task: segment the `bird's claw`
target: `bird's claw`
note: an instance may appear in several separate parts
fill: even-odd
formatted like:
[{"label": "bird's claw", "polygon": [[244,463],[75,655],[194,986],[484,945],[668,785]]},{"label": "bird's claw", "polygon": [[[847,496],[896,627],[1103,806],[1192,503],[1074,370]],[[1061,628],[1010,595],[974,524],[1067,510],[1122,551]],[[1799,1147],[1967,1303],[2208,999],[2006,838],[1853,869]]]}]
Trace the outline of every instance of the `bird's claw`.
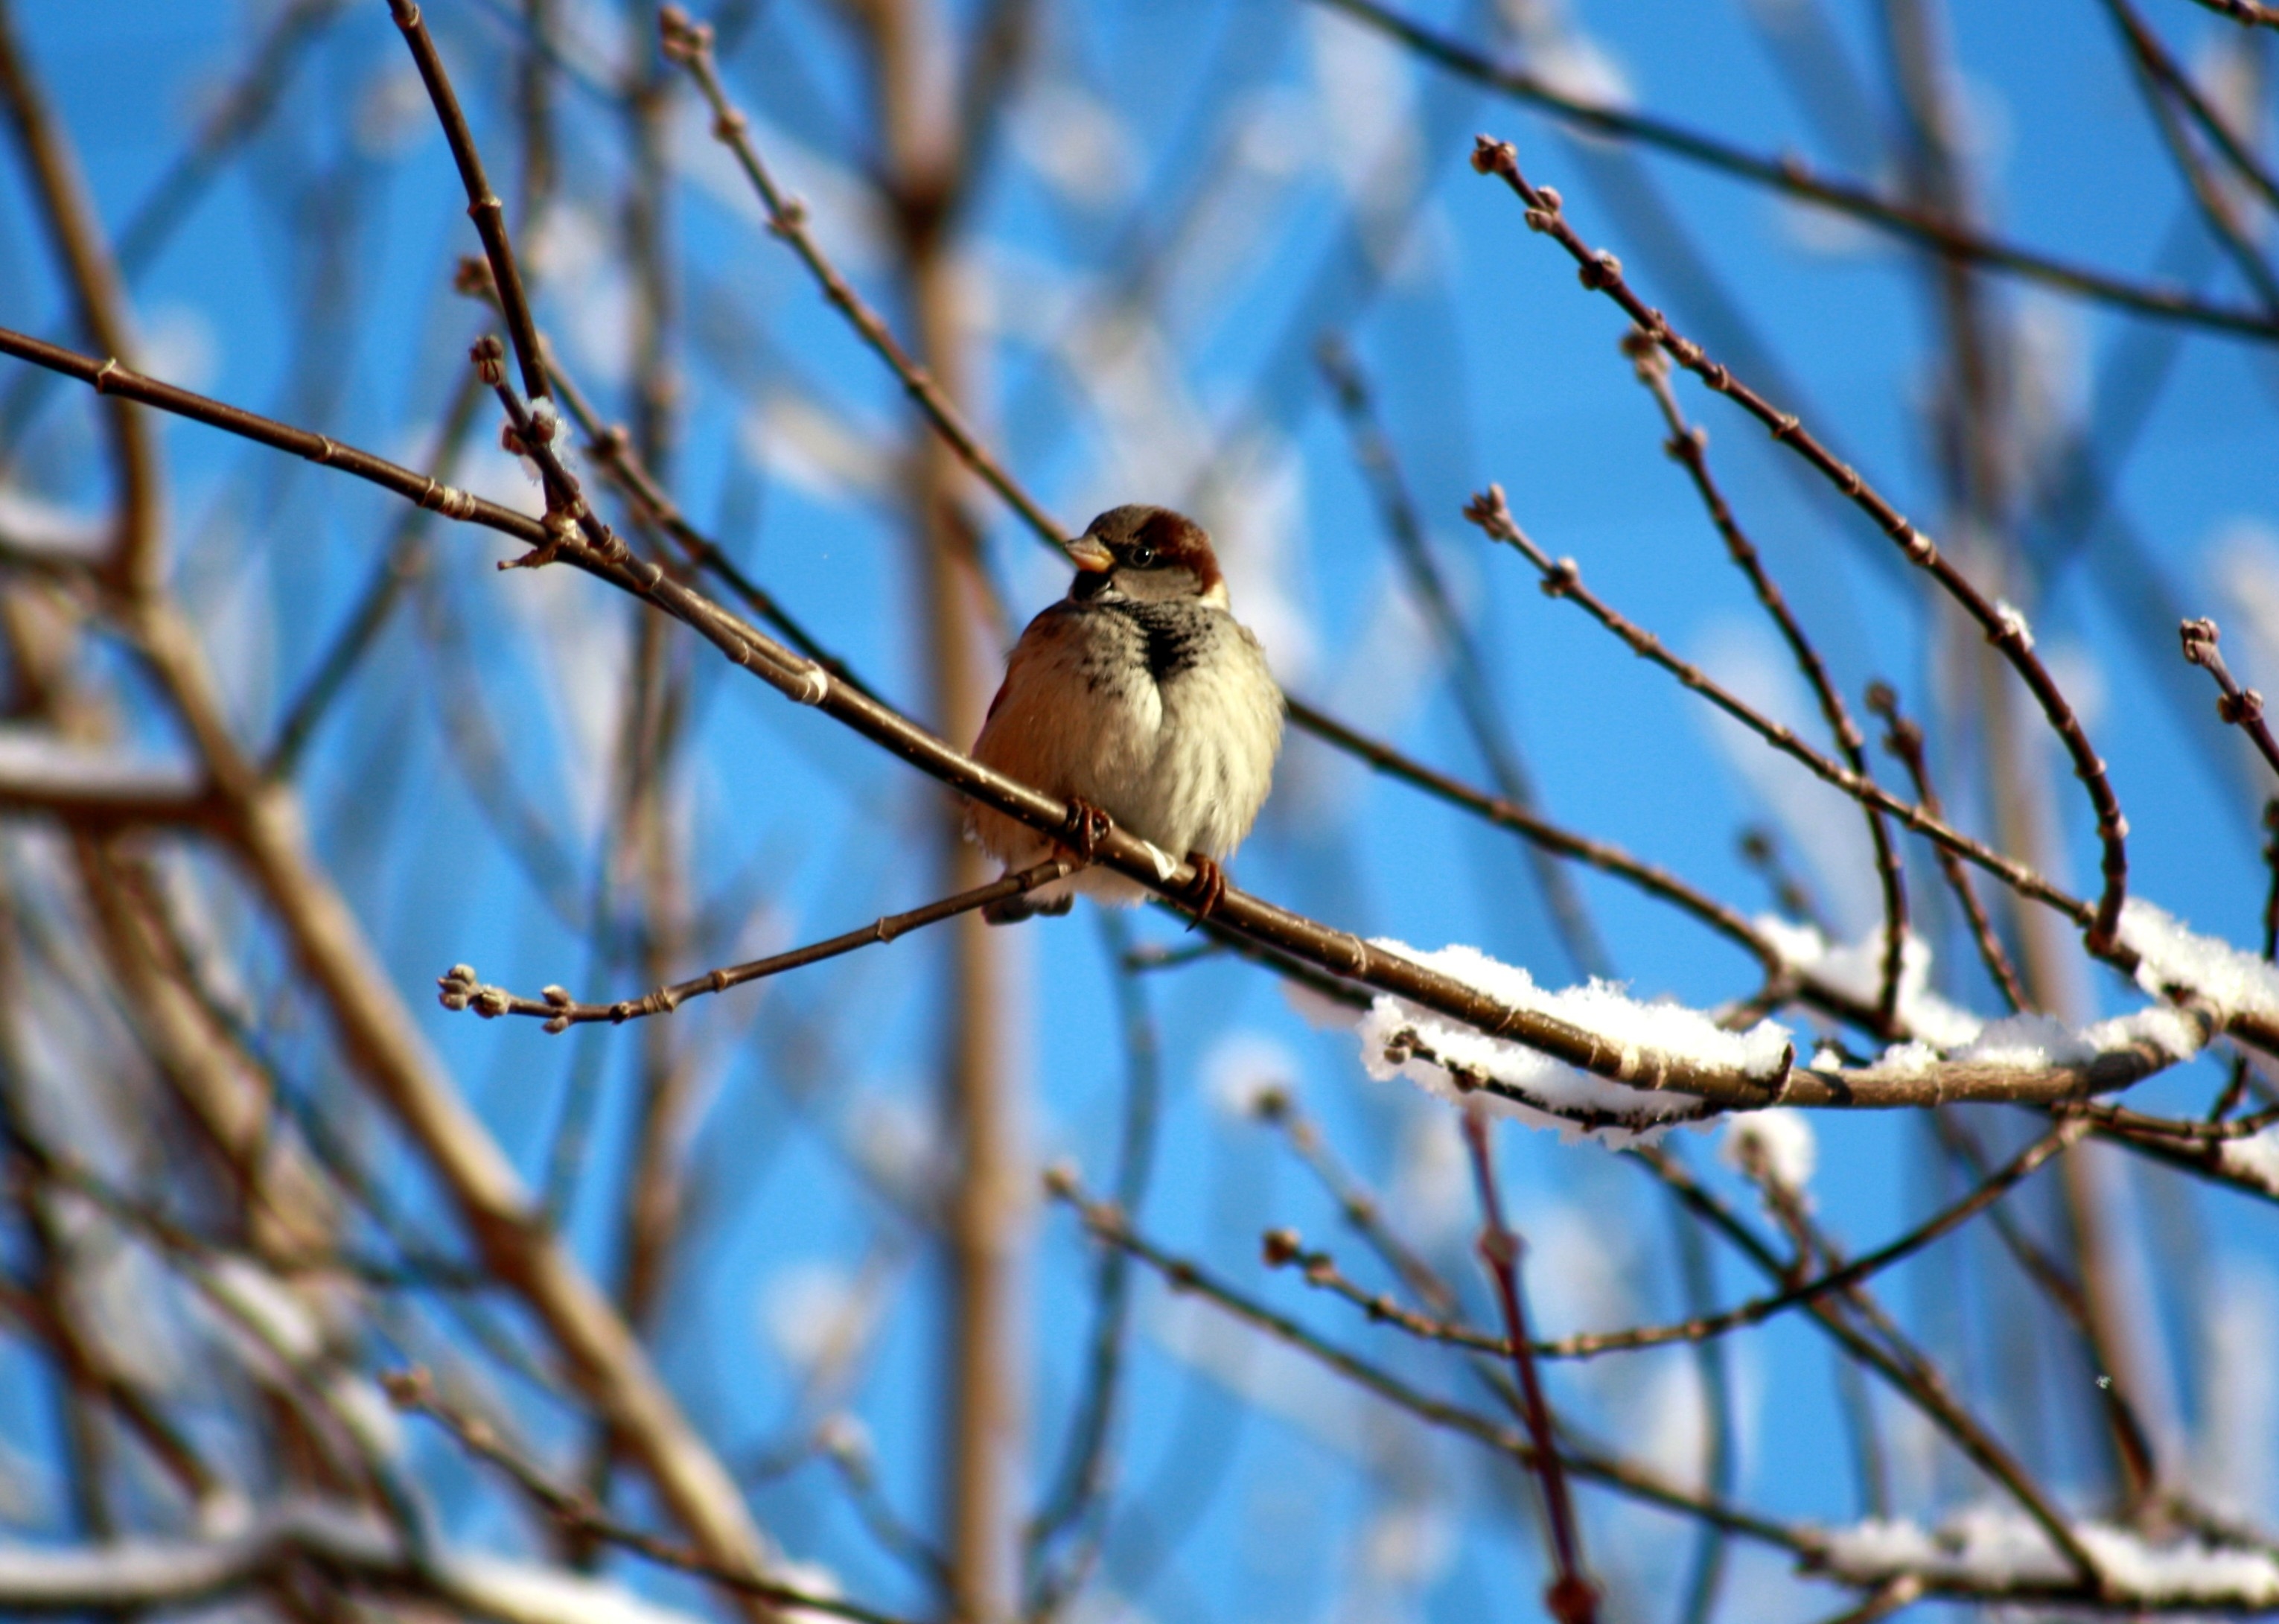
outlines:
[{"label": "bird's claw", "polygon": [[1223,866],[1215,859],[1198,851],[1190,851],[1186,859],[1194,871],[1193,877],[1185,890],[1184,897],[1193,911],[1190,931],[1211,915],[1226,893],[1228,883]]},{"label": "bird's claw", "polygon": [[1068,843],[1081,864],[1088,865],[1094,860],[1100,843],[1107,838],[1111,827],[1111,820],[1101,808],[1079,797],[1070,797],[1069,814],[1063,826]]}]

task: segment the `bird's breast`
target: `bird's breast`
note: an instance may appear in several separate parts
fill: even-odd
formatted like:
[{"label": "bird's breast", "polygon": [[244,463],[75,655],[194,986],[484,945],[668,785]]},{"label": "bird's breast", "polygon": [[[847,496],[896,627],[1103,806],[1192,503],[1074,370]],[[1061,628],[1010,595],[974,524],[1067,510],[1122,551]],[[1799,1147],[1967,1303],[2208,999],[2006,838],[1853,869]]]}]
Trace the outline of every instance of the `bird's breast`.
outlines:
[{"label": "bird's breast", "polygon": [[1054,794],[1079,796],[1105,808],[1116,821],[1178,853],[1193,847],[1222,855],[1240,840],[1264,796],[1280,740],[1282,701],[1253,637],[1222,609],[1199,602],[1093,601],[1057,604],[1033,622],[1015,650],[1003,690],[976,750],[981,758]]}]

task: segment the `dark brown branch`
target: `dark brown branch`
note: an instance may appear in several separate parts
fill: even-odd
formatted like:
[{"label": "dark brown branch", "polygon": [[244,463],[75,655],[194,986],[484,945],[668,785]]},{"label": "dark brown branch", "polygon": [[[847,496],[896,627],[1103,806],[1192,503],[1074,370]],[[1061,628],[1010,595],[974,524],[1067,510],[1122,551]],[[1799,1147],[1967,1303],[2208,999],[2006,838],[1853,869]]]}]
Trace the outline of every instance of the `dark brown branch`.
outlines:
[{"label": "dark brown branch", "polygon": [[1974,620],[2023,680],[2070,758],[2095,812],[2105,886],[2084,936],[2090,952],[2104,958],[2114,949],[2127,881],[2126,823],[2103,762],[2091,747],[2076,714],[2037,654],[2022,616],[2006,604],[1989,602],[1967,576],[1855,470],[1839,460],[1792,415],[1780,411],[1670,326],[1662,312],[1649,307],[1629,288],[1613,255],[1589,248],[1565,220],[1555,192],[1535,188],[1522,175],[1512,143],[1481,137],[1472,159],[1476,171],[1498,176],[1526,204],[1529,227],[1551,235],[1577,262],[1585,289],[1604,293],[1671,359],[1741,406],[1861,509],[1915,566],[1928,572]]},{"label": "dark brown branch", "polygon": [[504,221],[504,205],[490,186],[471,131],[434,42],[413,0],[389,0],[390,12],[408,46],[445,135],[468,199],[468,213],[479,234],[499,293],[503,312],[517,357],[526,394],[534,400],[549,398],[550,392],[533,320]]},{"label": "dark brown branch", "polygon": [[2275,739],[2265,716],[2263,697],[2257,689],[2242,688],[2230,673],[2219,650],[2220,631],[2212,618],[2183,620],[2180,628],[2182,650],[2185,661],[2207,670],[2221,692],[2216,709],[2221,720],[2242,729],[2275,772],[2279,772],[2279,739]]},{"label": "dark brown branch", "polygon": [[[2012,1012],[2026,1010],[2030,1003],[2018,974],[1959,856],[1945,845],[1934,844],[1932,849],[1941,871],[1964,912],[1982,960]],[[1945,812],[1930,781],[1922,732],[1919,725],[1899,712],[1897,693],[1888,683],[1871,684],[1866,699],[1869,711],[1886,722],[1885,747],[1906,766],[1918,801],[1932,817],[1944,820]]]},{"label": "dark brown branch", "polygon": [[536,1000],[480,983],[470,966],[456,965],[439,981],[442,1005],[456,1012],[470,1008],[485,1018],[516,1015],[541,1018],[549,1033],[560,1033],[577,1024],[604,1022],[615,1024],[672,1012],[687,1001],[840,956],[870,945],[890,942],[905,934],[1066,877],[1078,866],[1067,858],[1055,858],[968,891],[898,914],[884,916],[855,930],[776,955],[722,968],[653,990],[641,997],[601,1004],[578,1002],[560,987],[548,987]]},{"label": "dark brown branch", "polygon": [[1949,258],[1984,266],[2145,316],[2184,322],[2265,342],[2279,341],[2279,319],[2260,312],[2208,303],[2180,289],[2142,284],[1961,228],[1941,213],[1887,198],[1857,182],[1817,173],[1792,153],[1769,158],[1671,121],[1567,96],[1531,73],[1501,65],[1450,36],[1401,16],[1374,0],[1316,0],[1387,35],[1438,65],[1547,113],[1588,135],[1634,142],[1820,206]]},{"label": "dark brown branch", "polygon": [[[1664,448],[1684,468],[1734,564],[1742,571],[1812,689],[1846,766],[1861,779],[1871,779],[1862,736],[1820,655],[1769,575],[1755,546],[1739,525],[1707,466],[1706,430],[1687,421],[1669,384],[1667,359],[1644,332],[1634,328],[1623,341],[1638,375],[1654,395],[1671,434]],[[1877,1030],[1887,1035],[1895,1028],[1908,920],[1905,878],[1897,848],[1884,814],[1872,805],[1863,805],[1884,899],[1885,948],[1876,1013]]]},{"label": "dark brown branch", "polygon": [[1532,1462],[1541,1487],[1555,1575],[1545,1596],[1546,1609],[1559,1624],[1593,1624],[1600,1589],[1584,1573],[1580,1535],[1554,1436],[1552,1417],[1531,1351],[1519,1276],[1521,1242],[1504,1219],[1493,1162],[1490,1122],[1485,1112],[1474,1105],[1462,1112],[1462,1125],[1482,1215],[1477,1250],[1492,1279],[1507,1329],[1508,1348],[1521,1396],[1521,1413],[1533,1443]]}]

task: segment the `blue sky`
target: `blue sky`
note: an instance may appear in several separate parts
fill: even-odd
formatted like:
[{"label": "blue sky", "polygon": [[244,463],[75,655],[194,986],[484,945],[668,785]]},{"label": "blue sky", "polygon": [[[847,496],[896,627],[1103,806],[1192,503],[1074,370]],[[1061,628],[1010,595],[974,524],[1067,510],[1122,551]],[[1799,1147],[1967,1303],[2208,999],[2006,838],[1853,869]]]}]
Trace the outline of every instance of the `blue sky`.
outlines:
[{"label": "blue sky", "polygon": [[[1308,355],[1324,331],[1349,342],[1373,379],[1436,554],[1493,670],[1545,806],[1755,912],[1773,905],[1737,833],[1767,822],[1843,930],[1874,920],[1855,814],[1799,771],[1751,772],[1704,707],[1490,548],[1459,512],[1498,481],[1521,523],[1625,612],[1802,727],[1800,690],[1617,353],[1620,313],[1466,161],[1476,130],[1507,136],[1634,282],[1699,336],[1752,331],[1797,392],[1796,409],[1923,526],[1952,545],[1926,412],[1940,358],[1936,309],[1920,261],[1858,228],[1667,158],[1558,132],[1539,116],[1423,68],[1350,23],[1298,4],[1049,7],[1035,72],[967,227],[976,398],[970,403],[1046,504],[1076,524],[1123,499],[1196,503],[1290,690],[1476,778],[1480,767]],[[426,987],[457,960],[519,989],[596,972],[440,739],[457,684],[478,679],[508,778],[557,839],[582,896],[595,870],[601,795],[633,610],[568,573],[496,574],[494,537],[434,537],[433,604],[398,625],[327,726],[302,779],[319,846],[486,1120],[535,1182],[582,1068],[591,1068],[587,1194],[569,1214],[587,1253],[606,1267],[637,1045],[629,1035],[478,1024],[433,1005]],[[2080,703],[2135,831],[2132,883],[2202,929],[2252,945],[2262,903],[2259,797],[2269,789],[2175,654],[2164,603],[2222,620],[2235,670],[2279,685],[2279,363],[2271,346],[2171,329],[2011,280],[1981,285],[2045,400],[2019,438],[2043,447],[2097,422],[2148,332],[2171,349],[2142,426],[2098,461],[2125,532],[2077,523],[2011,551],[2004,589]],[[935,1278],[861,1160],[924,1144],[937,1011],[935,948],[923,937],[770,987],[737,1008],[686,1017],[707,1105],[691,1137],[700,1218],[675,1285],[672,1332],[660,1355],[732,1459],[761,1449],[797,1413],[799,1309],[890,1271],[889,1328],[847,1402],[877,1440],[886,1494],[930,1523]],[[330,24],[275,116],[195,208],[134,294],[152,373],[409,460],[422,455],[480,322],[447,282],[474,249],[449,158],[376,4]],[[1143,1287],[1125,1456],[1167,1528],[1195,1524],[1162,1564],[1128,1524],[1108,1564],[1163,1618],[1361,1617],[1381,1582],[1390,1617],[1529,1616],[1511,1577],[1539,1560],[1512,1485],[1445,1443],[1379,1441],[1367,1411],[1285,1369],[1281,1351],[1231,1351],[1179,1303]],[[681,502],[823,638],[899,701],[922,704],[893,449],[909,431],[895,385],[803,281],[684,107],[670,220],[680,297],[680,434],[669,472]],[[1313,1029],[1256,970],[1218,958],[1146,979],[1164,1036],[1165,1108],[1149,1228],[1403,1369],[1445,1372],[1255,1262],[1262,1228],[1336,1232],[1331,1206],[1266,1132],[1223,1103],[1262,1074],[1285,1076],[1355,1164],[1462,1269],[1466,1207],[1448,1205],[1446,1114],[1362,1074],[1351,1031]],[[693,722],[676,812],[725,956],[840,930],[925,895],[911,845],[932,788],[825,720],[686,650]],[[1949,19],[1968,152],[1989,229],[2119,274],[2250,297],[2194,225],[2108,29],[2091,8],[2041,3],[1961,8]],[[257,735],[296,689],[383,556],[387,498],[183,423],[166,427],[177,581]],[[1475,945],[1570,981],[1518,850],[1504,837],[1293,740],[1270,804],[1235,872],[1249,889],[1367,935]],[[1506,43],[1548,73],[1765,150],[1891,187],[1884,53],[1868,7],[1830,14],[1861,85],[1850,122],[1818,126],[1778,71],[1771,44],[1804,0],[1684,7],[1574,5]],[[1920,576],[1794,470],[1748,419],[1680,387],[1735,504],[1853,701],[1884,678],[1930,727],[1945,787],[1968,827],[1990,816],[1966,727],[1972,689]],[[153,186],[272,7],[31,4],[15,20],[114,227]],[[1507,1130],[1502,1172],[1539,1265],[1537,1305],[1554,1330],[1679,1311],[1666,1204],[1591,1145]],[[727,63],[787,181],[814,203],[818,234],[905,331],[874,220],[861,200],[869,93],[840,23],[779,5]],[[1116,1144],[1123,1067],[1099,926],[1086,912],[1023,930],[1017,1022],[1039,1160],[1068,1154],[1104,1181]],[[2173,1187],[2114,1158],[2114,1209],[2154,1281],[2198,1253],[2206,1280],[2169,1276],[2154,1337],[2189,1429],[2210,1401],[2195,1366],[2224,1304],[2274,1310],[2269,1207]],[[2063,1420],[2082,1372],[2022,1349],[2034,1322],[1984,1323],[2004,1266],[1982,1239],[1938,1251],[1893,1275],[1889,1292],[2062,1486],[2094,1482]],[[541,318],[611,412],[623,412],[625,281],[609,235],[624,175],[616,116],[575,84],[562,89],[567,203],[533,257]],[[1855,1512],[1824,1343],[1784,1322],[1734,1356],[1743,1400],[1742,1498],[1778,1512],[1834,1520]],[[1953,1192],[1926,1129],[1895,1115],[1825,1113],[1819,1210],[1863,1251]],[[1639,996],[1720,1001],[1753,989],[1743,956],[1611,881],[1580,881],[1620,974]],[[1050,1461],[1076,1380],[1090,1257],[1063,1212],[1040,1212],[1034,1283],[1038,1461]],[[879,1556],[814,1466],[759,1489],[759,1510],[789,1547],[834,1566],[861,1594],[915,1605],[924,1587]],[[429,13],[482,139],[508,138],[514,7],[442,0]],[[1554,1391],[1603,1433],[1683,1436],[1690,1364],[1647,1356],[1643,1374],[1560,1373]],[[6,326],[54,330],[61,305],[14,171],[0,184],[0,310]],[[58,389],[19,466],[26,482],[65,506],[101,489],[83,410]],[[1683,1545],[1646,1515],[1594,1498],[1593,1549],[1649,1599],[1672,1583]],[[984,550],[1012,627],[1063,589],[1053,558],[990,510]],[[2085,804],[2044,735],[2053,876],[2093,886],[2096,850]],[[1926,1519],[1973,1496],[1889,1411],[1900,1509]],[[1738,1569],[1723,1617],[1796,1618],[1833,1607],[1761,1558]],[[1692,280],[1634,224],[1642,179],[1715,278]],[[2226,25],[2175,0],[2154,20],[2188,61],[2213,64]],[[272,940],[224,909],[249,982],[279,997],[289,979]],[[1102,314],[1126,274],[1163,290],[1127,343]],[[1938,938],[1940,985],[1991,1009],[1952,930]],[[597,58],[619,49],[613,8],[572,8],[575,38]],[[1416,1512],[1423,1578],[1367,1555]],[[535,501],[503,456],[479,450],[466,482]],[[306,1029],[278,1036],[337,1100],[338,1066]],[[2135,1007],[2117,976],[2084,974],[2083,1016]],[[2177,1110],[2206,1098],[2208,1065],[2145,1090]],[[1926,848],[1907,848],[1919,900],[1940,906]],[[1486,7],[1441,8],[1467,37],[1489,38]],[[388,1157],[414,1207],[431,1197],[408,1160]],[[1170,945],[1177,922],[1144,914],[1131,925]]]}]

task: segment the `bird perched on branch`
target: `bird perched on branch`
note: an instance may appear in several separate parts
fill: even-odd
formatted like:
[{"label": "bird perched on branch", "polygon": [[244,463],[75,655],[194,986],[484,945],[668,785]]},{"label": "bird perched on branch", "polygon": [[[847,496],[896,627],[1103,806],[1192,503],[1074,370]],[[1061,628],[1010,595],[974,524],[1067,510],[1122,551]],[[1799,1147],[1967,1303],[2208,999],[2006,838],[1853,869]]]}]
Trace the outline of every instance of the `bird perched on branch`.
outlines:
[{"label": "bird perched on branch", "polygon": [[[1253,634],[1234,619],[1208,534],[1191,520],[1161,506],[1124,505],[1101,514],[1067,550],[1079,569],[1066,597],[1036,616],[1019,638],[972,752],[980,762],[1076,807],[1057,840],[989,808],[973,808],[969,830],[983,849],[1013,871],[1044,860],[1058,846],[1088,862],[1105,819],[1193,864],[1198,876],[1187,894],[1199,919],[1207,915],[1226,889],[1222,865],[1247,835],[1267,794],[1282,736],[1284,701]],[[1146,889],[1112,869],[1087,866],[1071,876],[985,909],[992,924],[1066,912],[1078,892],[1119,905],[1140,901]]]}]

